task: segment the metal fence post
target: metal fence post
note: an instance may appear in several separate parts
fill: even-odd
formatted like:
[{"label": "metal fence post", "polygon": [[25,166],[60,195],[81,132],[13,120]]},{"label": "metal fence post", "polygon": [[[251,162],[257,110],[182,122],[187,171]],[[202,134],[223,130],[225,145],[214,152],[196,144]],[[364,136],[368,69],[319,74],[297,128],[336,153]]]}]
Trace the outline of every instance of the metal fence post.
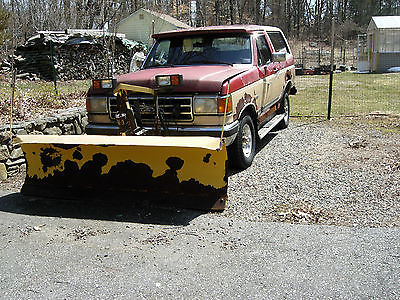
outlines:
[{"label": "metal fence post", "polygon": [[328,114],[327,119],[330,120],[331,118],[331,113],[332,97],[333,81],[334,61],[334,34],[335,36],[334,26],[335,24],[333,12],[333,0],[331,0],[332,23],[331,26],[331,50],[330,65],[331,63],[330,70],[329,87],[328,106]]}]

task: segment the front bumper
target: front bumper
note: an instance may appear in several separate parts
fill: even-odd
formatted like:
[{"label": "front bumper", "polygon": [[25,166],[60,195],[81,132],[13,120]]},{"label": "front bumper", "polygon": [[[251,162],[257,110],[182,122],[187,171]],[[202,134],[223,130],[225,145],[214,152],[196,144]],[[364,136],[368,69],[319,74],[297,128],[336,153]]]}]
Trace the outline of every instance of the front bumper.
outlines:
[{"label": "front bumper", "polygon": [[[222,129],[220,126],[178,126],[168,126],[168,135],[185,136],[203,136],[220,137]],[[86,133],[90,135],[119,135],[119,128],[117,125],[109,124],[88,124],[86,127]],[[235,121],[232,123],[224,126],[224,135],[226,145],[230,145],[235,139],[238,131],[239,121]],[[145,129],[150,130],[153,128],[144,126]]]}]

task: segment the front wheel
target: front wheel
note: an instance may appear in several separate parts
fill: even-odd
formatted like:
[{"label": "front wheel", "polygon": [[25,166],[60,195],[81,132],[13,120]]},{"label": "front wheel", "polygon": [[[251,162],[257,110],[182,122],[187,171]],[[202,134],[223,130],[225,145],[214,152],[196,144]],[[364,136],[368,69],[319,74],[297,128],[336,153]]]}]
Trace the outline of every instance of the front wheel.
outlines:
[{"label": "front wheel", "polygon": [[240,120],[238,133],[236,138],[232,145],[228,149],[230,153],[230,162],[235,166],[239,168],[244,169],[251,165],[255,155],[256,141],[254,125],[250,115],[246,115]]}]

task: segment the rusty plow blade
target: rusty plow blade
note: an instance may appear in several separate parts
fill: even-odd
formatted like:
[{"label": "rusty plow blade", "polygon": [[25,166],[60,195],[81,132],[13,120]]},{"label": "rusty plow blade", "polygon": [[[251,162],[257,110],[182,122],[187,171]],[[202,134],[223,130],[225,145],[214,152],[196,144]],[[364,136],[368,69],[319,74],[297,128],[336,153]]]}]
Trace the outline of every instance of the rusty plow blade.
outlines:
[{"label": "rusty plow blade", "polygon": [[118,198],[138,201],[150,199],[156,203],[188,208],[219,210],[225,209],[227,198],[227,154],[225,145],[220,146],[220,138],[204,137],[117,136],[50,136],[27,135],[17,137],[17,141],[21,144],[27,163],[27,172],[25,182],[21,190],[22,194],[55,198],[102,199],[109,201]]}]

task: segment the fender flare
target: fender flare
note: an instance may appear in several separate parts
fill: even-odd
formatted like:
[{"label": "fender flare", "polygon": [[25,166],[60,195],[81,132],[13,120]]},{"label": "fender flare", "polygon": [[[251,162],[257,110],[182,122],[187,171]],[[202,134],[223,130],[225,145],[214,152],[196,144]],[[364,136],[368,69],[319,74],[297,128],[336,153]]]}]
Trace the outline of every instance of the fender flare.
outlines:
[{"label": "fender flare", "polygon": [[256,107],[254,103],[247,103],[242,109],[240,112],[238,117],[237,120],[240,120],[244,115],[244,114],[248,113],[253,120],[255,127],[257,124],[257,112]]}]

